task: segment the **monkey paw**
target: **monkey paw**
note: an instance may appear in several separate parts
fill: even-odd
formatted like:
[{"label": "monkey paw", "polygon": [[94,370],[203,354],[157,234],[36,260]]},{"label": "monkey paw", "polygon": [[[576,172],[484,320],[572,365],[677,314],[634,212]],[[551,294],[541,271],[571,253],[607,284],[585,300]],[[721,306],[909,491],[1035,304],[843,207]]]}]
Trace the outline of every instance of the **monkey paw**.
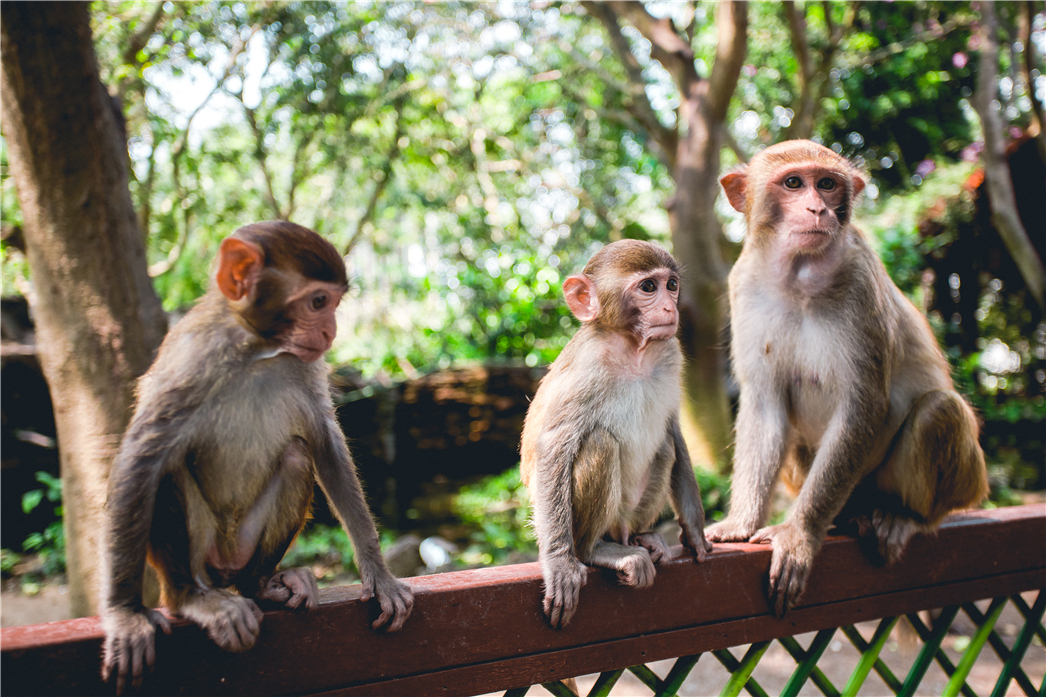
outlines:
[{"label": "monkey paw", "polygon": [[315,609],[318,603],[318,589],[314,575],[311,570],[304,568],[297,568],[281,571],[271,577],[256,597],[262,599],[282,604],[292,610],[300,608],[308,610]]},{"label": "monkey paw", "polygon": [[103,626],[105,633],[104,656],[102,670],[103,681],[108,681],[115,671],[117,696],[123,692],[128,677],[130,677],[132,689],[136,690],[142,685],[143,669],[151,669],[155,659],[155,628],[159,627],[165,634],[170,635],[172,630],[167,618],[157,610],[145,609],[139,612],[127,610],[115,610],[108,613],[103,617]]},{"label": "monkey paw", "polygon": [[744,523],[732,519],[728,516],[725,520],[711,525],[705,532],[705,537],[712,542],[744,542],[749,541],[752,535],[756,533],[757,526]]},{"label": "monkey paw", "polygon": [[369,601],[372,597],[377,597],[382,613],[372,624],[372,628],[376,630],[388,625],[387,632],[399,631],[413,610],[414,598],[412,588],[388,574],[378,579],[371,579],[363,581],[363,587],[360,597],[360,601]]},{"label": "monkey paw", "polygon": [[[543,603],[543,609],[553,628],[560,629],[566,626],[572,618],[578,606],[580,590],[587,580],[587,567],[571,555],[542,560],[545,589]],[[642,553],[649,558],[648,553]]]},{"label": "monkey paw", "polygon": [[771,543],[773,548],[768,587],[768,600],[772,611],[776,617],[783,617],[798,601],[805,589],[816,551],[816,544],[804,531],[786,522],[782,524],[763,528],[753,535],[750,541],[754,543]]},{"label": "monkey paw", "polygon": [[647,550],[653,563],[657,564],[670,558],[669,551],[663,537],[658,532],[651,532],[632,535],[632,543]]},{"label": "monkey paw", "polygon": [[242,652],[252,647],[260,633],[260,626],[263,616],[262,612],[254,601],[224,589],[208,589],[187,599],[178,612],[206,630],[211,639],[222,649],[234,652]]},{"label": "monkey paw", "polygon": [[877,551],[880,558],[887,564],[893,564],[899,560],[912,536],[923,527],[910,518],[896,515],[877,510],[873,514],[871,521],[871,527],[878,542]]},{"label": "monkey paw", "polygon": [[679,538],[681,544],[693,554],[696,562],[703,562],[707,554],[712,551],[713,546],[711,541],[706,535],[701,524],[684,523],[680,522],[681,529]]},{"label": "monkey paw", "polygon": [[654,582],[656,572],[651,555],[645,548],[637,548],[633,553],[621,558],[619,565],[616,565],[618,581],[624,585],[636,588],[649,588]]}]

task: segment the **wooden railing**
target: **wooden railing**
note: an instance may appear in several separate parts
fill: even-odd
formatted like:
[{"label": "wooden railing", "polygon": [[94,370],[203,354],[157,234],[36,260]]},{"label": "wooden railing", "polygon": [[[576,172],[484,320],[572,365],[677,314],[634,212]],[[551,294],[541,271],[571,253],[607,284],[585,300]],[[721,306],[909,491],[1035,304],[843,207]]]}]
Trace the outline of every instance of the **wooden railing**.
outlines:
[{"label": "wooden railing", "polygon": [[[561,632],[551,629],[541,611],[542,581],[537,563],[475,570],[409,579],[416,596],[414,614],[397,634],[376,634],[368,627],[376,615],[374,605],[358,602],[359,585],[322,590],[320,608],[310,613],[270,612],[265,617],[258,645],[244,654],[221,653],[199,629],[179,621],[172,636],[158,636],[156,667],[141,691],[145,694],[200,695],[208,694],[467,695],[522,688],[584,674],[619,675],[620,669],[670,658],[687,657],[690,666],[700,654],[746,644],[758,647],[771,640],[888,617],[1046,588],[1046,506],[1039,504],[1006,509],[970,512],[950,517],[935,536],[916,536],[900,563],[886,568],[873,566],[852,539],[831,536],[818,556],[802,603],[781,620],[770,616],[764,595],[771,548],[746,544],[721,544],[701,565],[680,556],[659,567],[655,586],[643,592],[620,587],[600,571],[591,570],[572,624]],[[41,694],[89,695],[113,693],[99,678],[102,635],[97,617],[6,629],[0,633],[0,686],[4,695]],[[1041,616],[1046,594],[1041,594],[1022,637],[1042,636]],[[756,690],[742,671],[734,674],[737,689]],[[1016,658],[1009,670],[1027,681]],[[667,683],[654,686],[671,694]]]}]

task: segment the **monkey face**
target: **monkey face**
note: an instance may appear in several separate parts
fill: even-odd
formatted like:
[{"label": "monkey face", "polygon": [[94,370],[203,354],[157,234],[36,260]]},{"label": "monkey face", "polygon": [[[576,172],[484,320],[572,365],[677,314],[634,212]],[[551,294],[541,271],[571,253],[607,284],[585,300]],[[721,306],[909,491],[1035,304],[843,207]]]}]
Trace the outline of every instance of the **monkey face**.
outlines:
[{"label": "monkey face", "polygon": [[668,340],[675,336],[678,325],[679,276],[669,268],[659,268],[652,271],[640,272],[632,275],[625,284],[625,294],[626,302],[631,305],[634,319],[633,330],[641,340],[649,341]]},{"label": "monkey face", "polygon": [[291,322],[284,333],[279,336],[281,348],[306,362],[312,362],[321,358],[330,348],[337,333],[336,310],[346,290],[343,285],[319,281],[302,282],[298,292],[287,299],[286,312]]},{"label": "monkey face", "polygon": [[785,169],[769,183],[769,198],[775,202],[780,215],[778,230],[783,242],[799,253],[812,253],[820,251],[827,246],[839,230],[849,205],[845,176],[837,171],[815,164]]}]

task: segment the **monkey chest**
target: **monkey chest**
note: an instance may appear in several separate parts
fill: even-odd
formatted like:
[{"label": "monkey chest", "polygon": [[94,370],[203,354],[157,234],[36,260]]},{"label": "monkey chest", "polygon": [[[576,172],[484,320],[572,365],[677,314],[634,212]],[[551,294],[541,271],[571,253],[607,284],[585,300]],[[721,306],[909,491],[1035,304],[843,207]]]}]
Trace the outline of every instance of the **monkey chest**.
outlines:
[{"label": "monkey chest", "polygon": [[680,396],[678,381],[651,380],[646,384],[622,384],[614,398],[608,399],[598,418],[599,425],[610,433],[618,444],[620,473],[626,489],[641,493],[650,479],[649,472],[657,453],[664,443],[670,419],[677,409]]},{"label": "monkey chest", "polygon": [[771,347],[766,366],[777,386],[777,392],[784,397],[790,422],[805,442],[813,446],[819,444],[830,422],[841,406],[850,372],[848,367],[851,363],[846,346],[838,341],[837,329],[816,320],[799,318],[791,332],[782,332],[783,341],[778,342],[776,358],[771,340],[766,340]]}]

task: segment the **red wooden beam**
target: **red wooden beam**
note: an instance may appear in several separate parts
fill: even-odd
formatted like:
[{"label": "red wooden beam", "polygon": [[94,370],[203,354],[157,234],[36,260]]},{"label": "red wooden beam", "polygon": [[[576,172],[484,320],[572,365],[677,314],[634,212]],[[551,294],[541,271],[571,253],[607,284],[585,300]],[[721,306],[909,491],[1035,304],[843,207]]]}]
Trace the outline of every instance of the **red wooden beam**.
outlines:
[{"label": "red wooden beam", "polygon": [[[1046,505],[1036,505],[952,515],[936,536],[917,536],[898,565],[885,568],[872,565],[852,538],[830,537],[817,558],[803,603],[781,621],[770,616],[763,593],[770,560],[769,546],[720,544],[702,565],[681,557],[660,566],[654,587],[640,591],[622,588],[600,570],[591,570],[572,624],[562,632],[551,629],[541,612],[541,575],[537,563],[410,578],[416,597],[415,612],[401,632],[387,635],[373,633],[368,626],[377,613],[372,604],[358,603],[359,585],[322,590],[320,607],[312,613],[267,612],[258,644],[246,654],[222,653],[195,627],[179,622],[172,637],[158,636],[156,669],[143,689],[143,694],[390,694],[474,694],[594,672],[930,608],[1046,587]],[[4,630],[0,634],[0,686],[5,694],[112,694],[99,678],[102,633],[96,617]]]}]

